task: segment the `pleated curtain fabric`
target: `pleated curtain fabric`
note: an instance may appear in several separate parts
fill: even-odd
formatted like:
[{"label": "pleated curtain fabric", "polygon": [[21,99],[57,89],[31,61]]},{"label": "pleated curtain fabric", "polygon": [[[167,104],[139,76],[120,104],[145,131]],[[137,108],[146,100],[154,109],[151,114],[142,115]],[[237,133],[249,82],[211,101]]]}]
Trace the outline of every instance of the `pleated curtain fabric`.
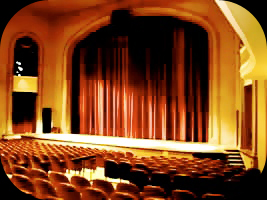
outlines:
[{"label": "pleated curtain fabric", "polygon": [[[80,124],[80,134],[86,134],[108,136],[117,136],[131,138],[138,138],[168,140],[200,142],[207,142],[208,132],[209,85],[208,66],[208,37],[206,32],[201,28],[193,24],[180,23],[172,30],[172,40],[171,55],[167,58],[161,55],[166,50],[152,47],[139,48],[144,58],[142,61],[135,61],[136,57],[131,54],[131,45],[128,43],[132,36],[126,36],[112,37],[109,43],[104,46],[95,48],[97,58],[95,62],[89,66],[86,62],[87,48],[80,48],[80,89],[79,102]],[[92,68],[91,73],[88,73],[87,67]],[[144,62],[139,66],[137,65],[141,62]]]}]

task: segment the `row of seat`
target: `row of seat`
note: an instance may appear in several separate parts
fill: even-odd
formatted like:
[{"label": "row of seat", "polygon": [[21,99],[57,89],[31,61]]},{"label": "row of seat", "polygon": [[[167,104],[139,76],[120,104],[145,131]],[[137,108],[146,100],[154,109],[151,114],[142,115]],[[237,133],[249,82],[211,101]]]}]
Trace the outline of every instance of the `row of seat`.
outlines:
[{"label": "row of seat", "polygon": [[[126,156],[123,152],[108,152],[104,150],[93,149],[87,148],[81,148],[83,147],[78,148],[69,146],[57,145],[48,145],[40,143],[32,142],[33,143],[27,142],[20,142],[24,144],[17,144],[13,147],[9,144],[8,148],[2,151],[5,152],[13,152],[15,157],[19,160],[19,156],[15,153],[18,152],[21,154],[27,154],[21,156],[23,161],[26,167],[29,162],[27,156],[35,156],[34,160],[38,161],[38,155],[40,158],[42,164],[49,161],[48,155],[56,155],[62,161],[64,161],[64,154],[69,153],[67,154],[72,154],[72,158],[76,156],[76,157],[80,155],[91,153],[97,156],[96,162],[96,166],[103,167],[105,158],[113,159],[118,161],[127,159],[133,164],[138,161],[138,158],[134,157],[131,152],[126,152]],[[168,161],[164,160],[167,162],[158,163],[162,168],[166,169],[166,165]],[[81,166],[76,165],[77,170],[81,170]],[[155,163],[161,161],[154,158]],[[182,165],[181,161],[182,162],[186,162],[188,160],[181,160],[180,164]],[[170,161],[169,161],[171,165],[176,164]],[[54,160],[58,159],[54,157]],[[150,162],[147,160],[147,164]],[[180,163],[176,163],[177,166]],[[150,164],[153,164],[151,161]],[[1,152],[1,146],[0,149]]]},{"label": "row of seat", "polygon": [[[16,145],[14,149],[12,149],[13,152],[19,151],[21,153],[33,154],[36,155],[40,154],[42,160],[47,161],[49,156],[46,156],[50,154],[57,155],[62,160],[64,160],[64,156],[62,154],[66,153],[70,153],[74,155],[74,156],[78,156],[82,154],[91,153],[95,154],[97,157],[97,166],[104,167],[104,159],[112,159],[118,162],[124,160],[131,162],[131,164],[135,164],[137,162],[143,162],[147,165],[156,167],[160,167],[164,169],[168,168],[170,166],[175,166],[179,165],[179,168],[200,167],[204,169],[211,168],[218,168],[219,165],[224,165],[222,163],[213,161],[208,159],[203,161],[199,159],[193,162],[195,160],[189,160],[185,158],[181,159],[173,158],[164,158],[162,155],[158,158],[152,155],[150,158],[142,157],[141,159],[133,156],[132,152],[126,152],[126,156],[123,152],[109,152],[104,150],[94,149],[79,147],[80,148],[75,147],[59,145],[49,145],[36,143],[30,144],[26,144],[20,145]],[[8,147],[7,151],[13,147]],[[29,149],[25,150],[29,145]]]},{"label": "row of seat", "polygon": [[[224,182],[223,180],[217,177],[216,178],[207,176],[194,177],[184,174],[178,174],[174,175],[174,181],[170,182],[168,175],[162,172],[153,172],[151,180],[149,181],[147,176],[145,176],[144,170],[137,169],[133,168],[130,172],[131,176],[130,177],[130,182],[136,185],[141,192],[147,185],[151,185],[158,186],[162,188],[166,196],[170,196],[173,190],[179,189],[180,190],[190,190],[194,192],[197,196],[201,196],[206,193],[210,192],[211,193],[219,193],[224,194],[228,192],[229,194],[229,189],[236,185],[232,183],[238,184],[238,182],[233,182],[233,180],[228,180]],[[39,176],[42,178],[49,178],[39,169],[35,169],[31,168],[33,169],[28,169],[30,176],[31,177],[35,178]],[[14,165],[13,168],[12,174],[17,174],[28,175],[26,168],[19,166]],[[61,178],[61,179],[64,183],[67,179]],[[233,195],[232,191],[230,191],[230,195]]]},{"label": "row of seat", "polygon": [[[5,169],[6,173],[11,173],[10,167],[14,164],[19,165],[30,168],[32,167],[42,169],[46,171],[50,170],[64,172],[68,169],[69,170],[74,170],[81,171],[83,166],[81,161],[77,159],[81,156],[88,156],[92,154],[89,152],[85,152],[81,154],[79,153],[74,154],[74,153],[69,151],[61,152],[50,152],[40,151],[36,150],[36,145],[31,144],[27,143],[21,146],[21,144],[14,146],[9,144],[9,145],[5,144],[0,146],[1,159]],[[86,163],[85,167],[91,169],[95,170],[95,159],[91,159]]]},{"label": "row of seat", "polygon": [[[92,154],[96,155],[96,163],[95,167],[102,166],[105,168],[105,176],[112,178],[120,178],[125,180],[129,180],[133,184],[137,185],[140,191],[144,190],[146,186],[150,184],[161,187],[170,197],[175,189],[184,190],[190,190],[200,197],[207,192],[220,193],[225,195],[229,198],[240,194],[240,188],[242,188],[241,179],[242,181],[247,174],[245,169],[233,167],[228,167],[223,161],[207,159],[193,159],[158,156],[143,157],[139,158],[128,152],[128,155],[122,152],[117,152],[80,147],[75,147],[59,145],[46,144],[38,142],[28,141],[15,141],[17,142],[0,143],[0,151],[5,154],[5,151],[17,152],[13,150],[30,150],[32,155],[44,155],[48,154],[48,158],[54,155],[61,157],[62,164],[68,160],[65,155],[71,154],[76,156]],[[13,162],[10,166],[17,164]],[[58,169],[63,167],[59,165]],[[53,172],[55,168],[52,169]]]},{"label": "row of seat", "polygon": [[[99,180],[97,179],[90,182],[90,181],[83,177],[79,176],[72,176],[70,180],[62,173],[58,172],[53,172],[47,173],[43,171],[38,169],[34,169],[28,170],[26,168],[19,166],[12,167],[13,173],[11,180],[14,184],[18,188],[25,193],[33,196],[40,199],[56,199],[60,198],[69,200],[70,199],[80,200],[93,199],[132,199],[136,200],[141,199],[148,199],[150,198],[183,200],[184,199],[196,199],[197,197],[195,194],[187,190],[176,190],[172,191],[172,195],[168,198],[162,188],[158,186],[145,186],[143,191],[141,193],[137,186],[131,183],[118,183],[116,190],[110,182],[103,180]],[[201,198],[211,198],[211,197],[223,199],[223,195],[219,194],[204,194]]]}]

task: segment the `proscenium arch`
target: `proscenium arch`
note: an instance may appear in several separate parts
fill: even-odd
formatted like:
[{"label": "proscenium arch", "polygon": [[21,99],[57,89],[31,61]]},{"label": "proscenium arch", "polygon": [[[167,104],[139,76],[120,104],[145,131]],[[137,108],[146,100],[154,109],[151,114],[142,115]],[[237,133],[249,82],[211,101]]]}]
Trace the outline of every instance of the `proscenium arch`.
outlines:
[{"label": "proscenium arch", "polygon": [[[219,34],[215,27],[208,19],[201,16],[196,13],[191,12],[184,9],[164,8],[158,7],[146,7],[142,8],[133,8],[133,12],[132,12],[134,16],[170,16],[178,18],[185,21],[195,23],[204,29],[208,33],[209,57],[209,79],[213,81],[209,85],[209,114],[208,143],[216,144],[220,144],[221,127],[220,122],[220,105],[218,97],[220,92],[219,77]],[[87,37],[90,33],[110,24],[110,16],[106,15],[84,26],[71,36],[66,43],[63,54],[64,54],[63,67],[63,76],[68,80],[63,82],[63,92],[62,115],[62,120],[61,124],[63,132],[68,133],[70,132],[71,119],[70,114],[71,116],[71,78],[72,56],[75,47],[78,43],[80,41]],[[216,132],[216,135],[212,134]]]},{"label": "proscenium arch", "polygon": [[44,48],[43,43],[41,40],[35,33],[31,32],[19,32],[14,35],[10,41],[9,49],[8,50],[8,54],[7,77],[7,97],[6,116],[7,114],[6,127],[7,131],[6,131],[8,134],[13,132],[12,127],[12,99],[13,77],[14,55],[14,50],[17,40],[24,37],[28,37],[32,39],[37,44],[38,48],[38,93],[36,101],[36,113],[37,111],[36,118],[36,133],[41,133],[42,131],[42,122],[41,124],[42,118],[41,120],[42,114],[41,116],[42,108],[42,97],[43,91],[42,87],[43,83],[43,70],[44,52]]}]

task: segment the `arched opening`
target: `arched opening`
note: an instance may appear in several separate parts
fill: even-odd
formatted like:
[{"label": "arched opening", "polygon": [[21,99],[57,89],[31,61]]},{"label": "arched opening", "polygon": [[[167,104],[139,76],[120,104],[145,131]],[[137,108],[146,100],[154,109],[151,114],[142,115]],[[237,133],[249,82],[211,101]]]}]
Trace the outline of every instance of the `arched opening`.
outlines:
[{"label": "arched opening", "polygon": [[72,85],[71,133],[77,133],[120,136],[136,138],[159,139],[202,142],[208,142],[208,99],[209,93],[208,78],[208,37],[207,32],[197,25],[189,22],[185,22],[172,17],[163,17],[136,17],[127,22],[128,29],[121,29],[122,25],[113,22],[109,25],[91,34],[76,46],[73,54]]},{"label": "arched opening", "polygon": [[12,101],[12,127],[13,133],[36,132],[36,102],[38,87],[38,45],[31,37],[25,36],[16,40],[16,43],[14,48],[13,71],[13,78]]}]

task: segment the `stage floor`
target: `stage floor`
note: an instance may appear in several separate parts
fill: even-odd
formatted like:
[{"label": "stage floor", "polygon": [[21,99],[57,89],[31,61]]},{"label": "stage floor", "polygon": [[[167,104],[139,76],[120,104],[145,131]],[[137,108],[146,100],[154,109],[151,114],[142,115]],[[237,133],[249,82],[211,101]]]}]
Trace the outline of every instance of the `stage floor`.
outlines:
[{"label": "stage floor", "polygon": [[229,147],[221,145],[213,145],[205,143],[187,142],[172,141],[145,139],[125,138],[121,137],[101,136],[90,135],[80,134],[21,134],[21,136],[32,138],[34,139],[47,140],[66,142],[71,142],[78,143],[99,145],[117,147],[129,148],[136,149],[151,150],[171,152],[195,153],[199,152],[208,153],[224,153],[225,149],[234,149],[233,147]]}]

